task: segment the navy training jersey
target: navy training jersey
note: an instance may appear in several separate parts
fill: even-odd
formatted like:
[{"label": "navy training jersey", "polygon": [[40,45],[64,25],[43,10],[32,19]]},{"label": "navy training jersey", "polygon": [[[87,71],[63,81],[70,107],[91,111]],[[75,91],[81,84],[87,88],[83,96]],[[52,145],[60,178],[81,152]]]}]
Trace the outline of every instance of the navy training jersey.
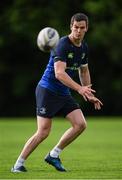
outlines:
[{"label": "navy training jersey", "polygon": [[68,36],[65,36],[60,39],[58,44],[56,48],[55,49],[51,51],[50,55],[49,62],[43,75],[39,83],[41,86],[46,88],[54,92],[59,95],[70,95],[70,93],[69,88],[62,83],[58,80],[56,79],[54,69],[54,63],[59,60],[65,62],[66,62],[67,69],[66,67],[66,72],[72,79],[73,77],[75,72],[79,70],[78,69],[79,67],[87,64],[88,62],[88,49],[87,44],[83,41],[81,46],[79,47],[75,46],[70,40]]}]

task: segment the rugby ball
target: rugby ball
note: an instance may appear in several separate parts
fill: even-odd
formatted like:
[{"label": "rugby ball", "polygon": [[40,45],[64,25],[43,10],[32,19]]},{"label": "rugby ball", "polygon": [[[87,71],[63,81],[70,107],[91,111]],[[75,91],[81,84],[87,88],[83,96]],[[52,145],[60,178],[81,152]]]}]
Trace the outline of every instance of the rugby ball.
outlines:
[{"label": "rugby ball", "polygon": [[37,37],[37,45],[41,51],[45,52],[49,52],[51,49],[55,48],[59,41],[59,34],[57,30],[51,27],[46,27],[42,29],[39,33]]}]

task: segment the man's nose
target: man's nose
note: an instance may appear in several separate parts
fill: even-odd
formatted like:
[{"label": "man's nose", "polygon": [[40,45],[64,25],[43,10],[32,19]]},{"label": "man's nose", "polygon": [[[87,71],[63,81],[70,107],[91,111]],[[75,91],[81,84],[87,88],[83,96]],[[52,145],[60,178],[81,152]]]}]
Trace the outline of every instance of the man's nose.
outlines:
[{"label": "man's nose", "polygon": [[81,30],[82,29],[78,28],[78,32],[81,32]]}]

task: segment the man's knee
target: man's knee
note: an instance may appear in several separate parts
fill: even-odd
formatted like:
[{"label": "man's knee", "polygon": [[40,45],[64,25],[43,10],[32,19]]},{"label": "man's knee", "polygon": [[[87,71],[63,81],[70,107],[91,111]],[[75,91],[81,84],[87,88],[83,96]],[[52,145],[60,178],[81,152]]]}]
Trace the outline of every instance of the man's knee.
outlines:
[{"label": "man's knee", "polygon": [[48,137],[49,133],[49,131],[44,130],[46,131],[41,130],[43,131],[37,131],[36,134],[37,141],[40,143],[41,142]]},{"label": "man's knee", "polygon": [[51,119],[47,118],[42,118],[44,117],[37,116],[37,120],[38,128],[36,133],[36,137],[39,142],[43,141],[46,137],[47,138],[50,132],[51,128]]},{"label": "man's knee", "polygon": [[79,134],[81,133],[86,129],[87,125],[86,121],[82,121],[78,123],[75,125],[75,128]]}]

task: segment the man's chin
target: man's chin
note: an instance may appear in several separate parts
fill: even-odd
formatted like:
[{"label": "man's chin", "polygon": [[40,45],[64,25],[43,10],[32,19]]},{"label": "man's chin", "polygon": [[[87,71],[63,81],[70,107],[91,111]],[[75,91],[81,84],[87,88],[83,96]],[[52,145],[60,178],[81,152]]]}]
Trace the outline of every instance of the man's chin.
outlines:
[{"label": "man's chin", "polygon": [[83,40],[83,37],[79,36],[81,37],[77,36],[76,35],[76,40],[81,41]]}]

